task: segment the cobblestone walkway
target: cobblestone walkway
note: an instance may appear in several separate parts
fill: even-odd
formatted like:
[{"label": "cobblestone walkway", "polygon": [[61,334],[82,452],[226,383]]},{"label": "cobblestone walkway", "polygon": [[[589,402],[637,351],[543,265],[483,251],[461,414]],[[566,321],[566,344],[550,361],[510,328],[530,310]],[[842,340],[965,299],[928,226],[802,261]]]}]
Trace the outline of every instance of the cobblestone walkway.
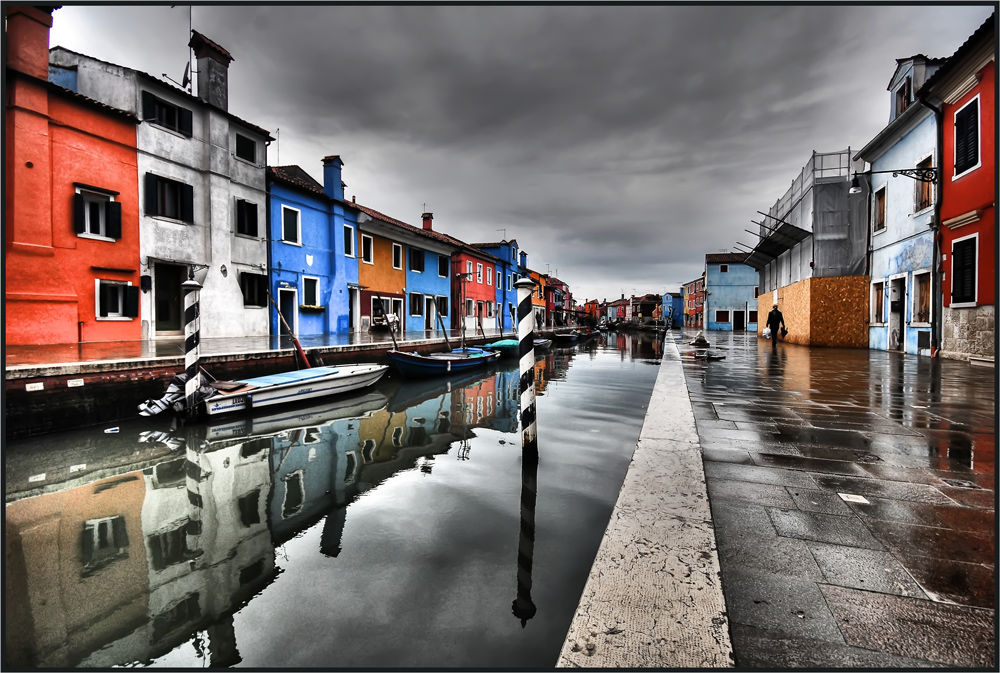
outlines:
[{"label": "cobblestone walkway", "polygon": [[822,349],[780,344],[776,355],[754,335],[708,332],[707,338],[726,359],[710,361],[693,358],[690,332],[683,335],[679,346],[702,450],[736,665],[741,668],[842,667],[995,667],[994,601],[995,583],[994,371],[965,363],[866,350]]}]

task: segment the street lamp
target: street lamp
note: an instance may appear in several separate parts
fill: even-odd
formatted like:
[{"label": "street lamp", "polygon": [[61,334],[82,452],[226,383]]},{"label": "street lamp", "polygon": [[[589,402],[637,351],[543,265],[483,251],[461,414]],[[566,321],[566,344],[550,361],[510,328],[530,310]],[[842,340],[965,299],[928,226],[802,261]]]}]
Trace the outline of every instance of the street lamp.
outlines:
[{"label": "street lamp", "polygon": [[[898,175],[902,175],[921,182],[927,182],[932,183],[936,181],[937,177],[937,168],[933,167],[925,168],[913,168],[877,171],[866,171],[861,174],[869,176],[876,173],[882,174],[887,173],[891,173],[894,178]],[[849,194],[857,194],[862,191],[858,179],[859,173],[855,171],[849,190]]]}]

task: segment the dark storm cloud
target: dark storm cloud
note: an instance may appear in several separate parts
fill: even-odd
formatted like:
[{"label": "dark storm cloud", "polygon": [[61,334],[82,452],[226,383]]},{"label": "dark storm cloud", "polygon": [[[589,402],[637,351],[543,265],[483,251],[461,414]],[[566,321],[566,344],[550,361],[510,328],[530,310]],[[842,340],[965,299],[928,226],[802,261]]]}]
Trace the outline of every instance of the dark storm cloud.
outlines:
[{"label": "dark storm cloud", "polygon": [[[705,253],[753,242],[743,228],[780,197],[813,152],[863,146],[888,121],[887,83],[897,59],[921,52],[934,56],[949,56],[991,11],[988,7],[699,6],[695,7],[373,7],[199,6],[194,9],[194,27],[232,51],[230,105],[234,113],[280,133],[280,164],[296,163],[320,178],[320,157],[334,152],[343,156],[349,196],[405,221],[417,222],[424,206],[435,213],[435,227],[471,242],[516,236],[534,269],[555,271],[583,296],[616,296],[622,286],[642,292],[669,289],[700,274]],[[90,8],[102,17],[85,28],[127,35],[113,61],[136,67],[136,52],[164,51],[181,64],[187,14],[184,9],[144,8],[115,12]],[[136,37],[125,26],[155,13],[163,25],[162,35]],[[278,146],[271,146],[269,161],[279,163]],[[167,66],[144,67],[157,74]]]}]

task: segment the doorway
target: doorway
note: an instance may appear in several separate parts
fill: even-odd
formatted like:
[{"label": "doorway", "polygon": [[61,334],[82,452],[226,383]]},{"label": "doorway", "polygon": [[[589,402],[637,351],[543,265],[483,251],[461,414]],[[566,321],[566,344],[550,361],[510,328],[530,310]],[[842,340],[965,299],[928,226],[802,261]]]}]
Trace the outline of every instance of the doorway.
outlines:
[{"label": "doorway", "polygon": [[183,335],[183,310],[181,285],[185,278],[185,267],[171,264],[155,264],[154,269],[154,328],[156,336],[176,336]]},{"label": "doorway", "polygon": [[348,292],[349,325],[349,332],[356,332],[360,330],[357,320],[359,304],[359,292],[357,288],[349,288]]},{"label": "doorway", "polygon": [[429,330],[434,329],[435,323],[435,306],[433,297],[425,297],[425,301],[424,322],[425,322],[424,329]]},{"label": "doorway", "polygon": [[903,317],[905,302],[905,285],[906,279],[903,277],[890,280],[889,332],[888,349],[896,351],[903,350]]},{"label": "doorway", "polygon": [[284,324],[278,324],[278,335],[287,334],[288,329],[291,329],[292,335],[296,335],[298,331],[297,324],[297,289],[279,288],[278,293],[278,302],[280,313],[289,327],[285,328]]},{"label": "doorway", "polygon": [[733,331],[746,331],[745,311],[735,310],[733,312]]}]

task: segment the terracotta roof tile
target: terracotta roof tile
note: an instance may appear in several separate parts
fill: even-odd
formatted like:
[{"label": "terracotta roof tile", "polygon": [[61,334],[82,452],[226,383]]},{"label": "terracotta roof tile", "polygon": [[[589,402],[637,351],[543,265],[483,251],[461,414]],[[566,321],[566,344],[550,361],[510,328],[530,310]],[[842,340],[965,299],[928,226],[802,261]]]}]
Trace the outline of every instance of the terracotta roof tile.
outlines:
[{"label": "terracotta roof tile", "polygon": [[705,263],[741,263],[745,261],[749,253],[710,253],[705,255]]}]

